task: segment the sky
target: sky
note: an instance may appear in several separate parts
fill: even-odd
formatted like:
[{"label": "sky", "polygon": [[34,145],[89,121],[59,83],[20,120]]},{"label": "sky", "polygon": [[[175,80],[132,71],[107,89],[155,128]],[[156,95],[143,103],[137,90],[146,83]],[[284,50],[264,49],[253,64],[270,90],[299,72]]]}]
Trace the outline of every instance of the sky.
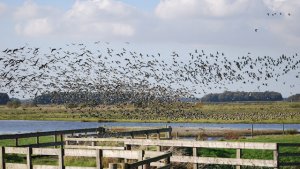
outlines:
[{"label": "sky", "polygon": [[[83,42],[102,41],[109,42],[116,47],[121,47],[119,42],[129,42],[132,48],[143,51],[169,53],[175,50],[183,53],[195,49],[203,49],[213,52],[219,51],[223,52],[229,57],[242,56],[250,52],[254,55],[265,55],[277,57],[283,54],[292,55],[300,51],[300,0],[294,0],[53,0],[49,1],[41,0],[0,0],[0,49],[18,47],[27,44],[40,47],[57,46],[72,42]],[[287,86],[274,85],[266,89],[282,92],[284,96],[300,92],[300,81],[293,76],[282,78],[287,81],[293,81],[296,87],[291,89]],[[253,90],[251,85],[243,89]],[[239,86],[232,86],[232,90],[236,90]]]}]

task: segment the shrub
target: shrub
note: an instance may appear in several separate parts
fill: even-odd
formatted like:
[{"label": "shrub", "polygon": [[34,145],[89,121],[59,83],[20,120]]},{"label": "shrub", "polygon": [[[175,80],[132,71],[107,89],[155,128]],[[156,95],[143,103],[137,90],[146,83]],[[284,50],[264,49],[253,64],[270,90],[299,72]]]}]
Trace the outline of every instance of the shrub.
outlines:
[{"label": "shrub", "polygon": [[17,108],[21,106],[21,104],[20,100],[15,99],[13,100],[9,100],[11,101],[7,102],[7,107],[12,108]]},{"label": "shrub", "polygon": [[37,107],[38,107],[37,104],[33,103],[25,103],[22,105],[24,108]]},{"label": "shrub", "polygon": [[230,140],[239,139],[240,135],[236,132],[229,132],[229,133],[225,135],[225,139],[228,140]]},{"label": "shrub", "polygon": [[290,134],[291,135],[298,134],[298,131],[295,129],[289,129],[285,131],[285,134]]},{"label": "shrub", "polygon": [[65,107],[70,109],[77,108],[79,106],[77,104],[73,103],[67,103],[69,104],[65,104]]}]

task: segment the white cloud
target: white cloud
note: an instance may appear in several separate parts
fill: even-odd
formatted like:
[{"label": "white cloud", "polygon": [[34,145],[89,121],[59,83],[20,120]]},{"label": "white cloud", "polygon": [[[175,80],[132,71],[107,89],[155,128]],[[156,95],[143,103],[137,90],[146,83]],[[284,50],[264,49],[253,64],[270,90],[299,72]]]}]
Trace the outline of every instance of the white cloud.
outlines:
[{"label": "white cloud", "polygon": [[[291,44],[296,45],[295,41],[300,41],[299,31],[300,29],[300,24],[297,20],[300,16],[300,1],[294,0],[161,0],[155,10],[155,15],[162,20],[161,24],[167,28],[163,29],[159,29],[164,31],[164,36],[170,38],[179,39],[185,42],[189,42],[210,43],[222,45],[254,45],[261,46],[262,44],[266,45],[282,45]],[[274,17],[267,16],[267,13],[272,13],[277,11],[278,15]],[[258,33],[254,33],[254,29],[259,29]],[[285,13],[281,16],[279,16],[279,12]],[[291,12],[291,16],[286,15]]]},{"label": "white cloud", "polygon": [[120,19],[125,19],[129,17],[131,17],[135,14],[133,14],[134,8],[127,5],[118,1],[112,0],[86,0],[88,1],[77,0],[70,10],[66,12],[66,15],[65,15],[67,19],[76,19],[90,21],[102,19],[101,20],[113,19],[111,20]]},{"label": "white cloud", "polygon": [[131,25],[127,24],[117,24],[119,23],[111,25],[113,26],[113,32],[115,35],[128,36],[132,36],[134,33],[134,29]]},{"label": "white cloud", "polygon": [[[57,12],[59,11],[52,7],[40,6],[32,1],[27,1],[14,12],[14,17],[17,22],[15,30],[16,30],[18,34],[30,37],[44,36],[48,35],[61,37],[61,36],[78,38],[87,37],[103,37],[107,38],[130,37],[134,35],[135,29],[136,16],[140,16],[136,9],[119,1],[111,0],[77,0],[69,10]],[[30,31],[34,29],[34,32]]]},{"label": "white cloud", "polygon": [[[115,0],[76,0],[69,9],[60,11],[57,7],[41,6],[32,1],[25,1],[25,3],[14,11],[14,17],[16,24],[15,29],[18,34],[29,37],[44,37],[48,36],[59,38],[93,39],[110,41],[111,40],[121,40],[149,42],[172,42],[202,44],[231,45],[254,45],[261,46],[266,44],[272,46],[275,42],[279,45],[294,44],[300,40],[299,29],[300,31],[300,25],[297,19],[300,15],[300,1],[296,0],[161,0],[152,12],[144,12],[121,1]],[[265,13],[280,11],[286,13],[291,13],[291,16],[284,15],[281,17],[268,17]],[[259,29],[258,33],[255,33],[254,29]]]},{"label": "white cloud", "polygon": [[59,14],[58,10],[52,7],[48,6],[41,6],[35,3],[34,1],[30,0],[26,0],[21,6],[17,7],[13,13],[13,17],[15,21],[15,29],[14,29],[18,35],[28,37],[44,37],[50,35],[54,32],[55,25],[57,25],[58,24],[54,22],[57,17]]},{"label": "white cloud", "polygon": [[23,5],[17,8],[15,12],[14,13],[14,18],[17,20],[30,19],[38,16],[38,12],[39,8],[37,4],[36,4],[32,1],[25,1]]},{"label": "white cloud", "polygon": [[223,17],[241,13],[245,11],[248,7],[249,3],[252,0],[215,0],[217,1],[211,0],[161,0],[155,11],[156,15],[161,18],[166,19],[186,18],[193,17],[191,18],[198,17]]},{"label": "white cloud", "polygon": [[47,18],[40,18],[38,19],[34,19],[30,20],[23,25],[21,24],[17,24],[15,30],[16,28],[16,32],[19,34],[31,37],[37,37],[50,34],[51,33],[53,29]]},{"label": "white cloud", "polygon": [[107,37],[108,35],[115,36],[133,36],[135,31],[135,27],[134,25],[135,21],[136,11],[134,8],[118,1],[110,0],[95,0],[83,1],[77,0],[70,10],[65,13],[63,19],[63,23],[66,27],[70,27],[72,24],[75,32],[83,34],[90,35],[92,31],[94,34],[98,34],[98,36],[103,36]]}]

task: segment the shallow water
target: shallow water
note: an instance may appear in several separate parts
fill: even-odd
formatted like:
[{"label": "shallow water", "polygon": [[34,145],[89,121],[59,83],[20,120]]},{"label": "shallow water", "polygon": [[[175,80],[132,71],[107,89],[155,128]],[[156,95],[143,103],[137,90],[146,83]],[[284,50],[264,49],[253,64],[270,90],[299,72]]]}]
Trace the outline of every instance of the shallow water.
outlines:
[{"label": "shallow water", "polygon": [[[81,122],[59,121],[45,121],[23,120],[0,120],[0,134],[5,134],[22,133],[42,131],[64,130],[71,129],[88,128],[105,126],[106,127],[120,126],[129,127],[163,127],[167,126],[176,127],[194,127],[207,129],[212,128],[216,129],[220,128],[227,129],[247,129],[251,128],[251,124],[245,124],[241,123],[233,124],[227,124],[205,123],[155,123],[133,122]],[[282,130],[283,126],[282,124],[254,124],[254,129],[266,130],[271,129],[278,130]],[[300,131],[300,124],[284,124],[285,130],[291,129],[295,129]]]}]

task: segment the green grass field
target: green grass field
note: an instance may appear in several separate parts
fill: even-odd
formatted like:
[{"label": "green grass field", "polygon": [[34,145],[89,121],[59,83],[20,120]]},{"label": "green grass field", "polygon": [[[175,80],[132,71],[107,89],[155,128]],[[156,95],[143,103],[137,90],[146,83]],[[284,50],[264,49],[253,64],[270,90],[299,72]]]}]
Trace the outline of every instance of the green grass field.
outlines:
[{"label": "green grass field", "polygon": [[128,105],[87,107],[82,108],[78,107],[70,109],[65,107],[64,105],[40,105],[37,107],[28,107],[24,106],[17,108],[9,108],[5,106],[0,106],[0,120],[56,120],[89,121],[112,121],[135,122],[198,122],[221,123],[300,123],[300,102],[258,102],[252,103],[225,103],[211,104],[199,103],[195,104],[191,103],[176,103],[165,105],[150,105],[144,108],[137,108],[132,105]]}]

